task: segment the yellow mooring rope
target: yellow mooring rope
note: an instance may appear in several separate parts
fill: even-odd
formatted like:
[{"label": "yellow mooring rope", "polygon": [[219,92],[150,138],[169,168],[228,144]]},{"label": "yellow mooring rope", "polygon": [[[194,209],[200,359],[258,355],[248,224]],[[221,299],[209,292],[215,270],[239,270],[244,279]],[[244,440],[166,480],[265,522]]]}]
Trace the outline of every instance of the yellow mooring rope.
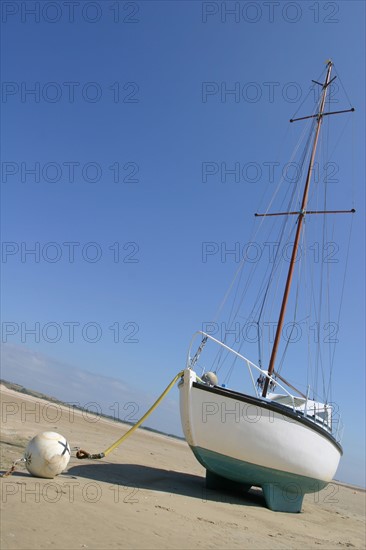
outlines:
[{"label": "yellow mooring rope", "polygon": [[167,394],[172,388],[175,384],[178,379],[183,376],[184,371],[180,371],[174,378],[160,396],[150,408],[137,423],[133,426],[121,437],[110,446],[103,452],[96,454],[91,454],[83,450],[79,449],[76,454],[78,459],[100,459],[106,456],[115,449],[141,425],[146,419],[157,407]]}]

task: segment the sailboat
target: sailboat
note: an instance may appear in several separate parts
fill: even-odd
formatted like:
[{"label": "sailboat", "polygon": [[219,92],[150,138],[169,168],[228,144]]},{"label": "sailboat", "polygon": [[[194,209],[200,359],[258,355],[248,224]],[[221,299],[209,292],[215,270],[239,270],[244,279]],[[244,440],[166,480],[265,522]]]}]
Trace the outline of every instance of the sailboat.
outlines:
[{"label": "sailboat", "polygon": [[[288,268],[282,275],[284,285],[278,305],[279,315],[272,348],[269,354],[269,361],[264,367],[262,359],[257,364],[248,359],[242,349],[229,344],[226,338],[217,338],[209,331],[199,330],[193,337],[189,348],[185,370],[179,383],[181,423],[186,440],[197,459],[206,470],[206,487],[214,489],[226,489],[237,488],[245,492],[253,486],[261,487],[268,508],[275,511],[301,512],[304,494],[318,492],[333,480],[343,452],[341,444],[342,425],[331,402],[318,399],[309,387],[301,391],[279,374],[280,369],[277,365],[280,341],[290,297],[299,248],[306,220],[311,217],[343,213],[355,213],[354,209],[347,210],[309,209],[309,204],[317,149],[323,121],[329,115],[354,111],[354,107],[340,111],[326,110],[328,93],[332,82],[333,61],[327,61],[323,82],[314,81],[320,92],[312,115],[291,119],[290,122],[306,119],[311,126],[307,143],[306,165],[297,200],[297,208],[283,212],[269,212],[254,215],[266,222],[269,217],[276,216],[290,224],[294,235]],[[202,365],[208,345],[217,349],[220,357],[230,358],[245,371],[250,384],[250,391],[237,391],[219,383],[216,370]],[[295,371],[306,358],[301,355],[296,360]],[[268,286],[262,293],[267,300]]]}]

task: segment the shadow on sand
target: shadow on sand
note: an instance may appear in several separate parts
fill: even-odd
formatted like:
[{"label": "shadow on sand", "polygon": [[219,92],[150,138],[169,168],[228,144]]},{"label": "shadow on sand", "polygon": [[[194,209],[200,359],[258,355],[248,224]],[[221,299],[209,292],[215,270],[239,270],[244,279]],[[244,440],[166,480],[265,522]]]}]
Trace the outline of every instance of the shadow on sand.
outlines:
[{"label": "shadow on sand", "polygon": [[218,491],[206,488],[204,478],[200,476],[148,466],[131,464],[118,464],[101,462],[93,464],[82,464],[68,468],[67,474],[80,477],[121,486],[125,488],[144,489],[177,494],[191,497],[206,501],[225,502],[230,504],[265,507],[265,502],[260,489],[252,488],[248,493],[239,490],[231,491]]}]

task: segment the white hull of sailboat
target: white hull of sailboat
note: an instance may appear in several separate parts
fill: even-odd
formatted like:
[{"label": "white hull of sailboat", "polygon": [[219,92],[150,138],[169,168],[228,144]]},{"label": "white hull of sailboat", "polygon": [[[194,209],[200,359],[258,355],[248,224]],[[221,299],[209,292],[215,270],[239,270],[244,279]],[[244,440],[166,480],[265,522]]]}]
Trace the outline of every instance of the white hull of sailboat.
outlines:
[{"label": "white hull of sailboat", "polygon": [[342,452],[341,448],[325,430],[299,417],[287,408],[276,406],[268,401],[196,383],[196,376],[193,370],[186,368],[180,388],[180,403],[182,426],[187,441],[196,457],[207,470],[209,479],[218,481],[222,478],[248,487],[255,485],[262,487],[268,505],[271,509],[287,511],[300,511],[304,494],[318,491],[331,481],[337,469]]}]

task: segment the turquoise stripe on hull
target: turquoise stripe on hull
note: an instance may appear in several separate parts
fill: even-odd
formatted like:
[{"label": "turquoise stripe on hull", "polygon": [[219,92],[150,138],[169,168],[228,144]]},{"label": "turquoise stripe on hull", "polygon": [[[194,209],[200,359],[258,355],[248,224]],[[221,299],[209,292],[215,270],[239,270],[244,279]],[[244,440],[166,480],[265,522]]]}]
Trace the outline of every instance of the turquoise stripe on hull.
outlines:
[{"label": "turquoise stripe on hull", "polygon": [[[253,485],[262,487],[267,505],[271,510],[290,512],[300,512],[304,494],[316,492],[327,486],[328,482],[322,481],[299,475],[274,469],[268,468],[233,458],[199,447],[191,447],[191,448],[198,461],[209,471],[217,476],[218,485],[223,486],[223,478],[236,482],[238,486],[243,485],[247,488]],[[210,477],[212,488],[212,474]]]}]

